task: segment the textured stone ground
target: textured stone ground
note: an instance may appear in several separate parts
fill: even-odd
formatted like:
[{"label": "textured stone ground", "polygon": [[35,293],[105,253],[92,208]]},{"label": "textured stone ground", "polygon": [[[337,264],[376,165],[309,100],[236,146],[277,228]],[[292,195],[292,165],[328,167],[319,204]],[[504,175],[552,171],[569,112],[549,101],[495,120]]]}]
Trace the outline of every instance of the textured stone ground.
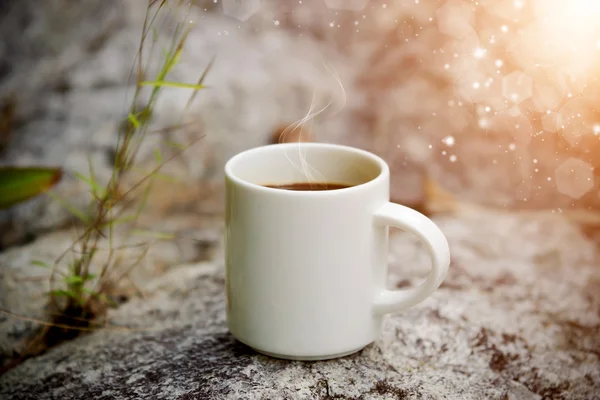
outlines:
[{"label": "textured stone ground", "polygon": [[[110,328],[76,339],[22,364],[0,378],[0,398],[5,399],[270,399],[503,399],[600,399],[600,270],[595,246],[579,234],[578,230],[558,216],[532,217],[490,213],[435,218],[451,242],[453,262],[448,278],[439,290],[421,305],[388,318],[382,338],[357,354],[337,360],[310,363],[280,361],[258,355],[237,342],[228,334],[225,323],[222,268],[219,262],[183,265],[147,285],[153,295],[148,299],[134,299],[111,314],[111,324],[132,329],[124,333]],[[405,286],[417,283],[427,275],[427,258],[418,241],[405,233],[394,233],[390,253],[390,285]]]}]

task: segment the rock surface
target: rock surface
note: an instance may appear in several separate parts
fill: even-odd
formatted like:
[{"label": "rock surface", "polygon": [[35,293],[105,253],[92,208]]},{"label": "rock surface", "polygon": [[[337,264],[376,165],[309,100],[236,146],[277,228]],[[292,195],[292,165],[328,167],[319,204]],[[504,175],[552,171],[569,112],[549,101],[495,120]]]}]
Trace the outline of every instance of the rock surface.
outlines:
[{"label": "rock surface", "polygon": [[[235,341],[227,332],[224,312],[223,269],[219,262],[182,265],[149,284],[150,298],[132,300],[110,314],[111,327],[64,344],[35,359],[31,359],[0,377],[0,398],[5,399],[238,399],[454,399],[469,400],[600,399],[600,272],[596,247],[558,215],[535,216],[488,213],[434,218],[450,240],[453,261],[448,278],[433,296],[418,306],[387,319],[382,338],[355,355],[331,361],[303,363],[277,360],[258,355]],[[427,275],[428,259],[415,237],[394,231],[390,247],[390,286],[403,287],[416,284]]]},{"label": "rock surface", "polygon": [[[218,254],[221,242],[222,217],[211,217],[187,214],[179,217],[173,216],[161,225],[161,234],[174,235],[175,239],[161,240],[139,234],[128,235],[124,232],[116,230],[114,242],[119,244],[113,256],[116,261],[109,269],[106,275],[109,288],[106,294],[117,303],[135,296],[144,296],[152,291],[149,283],[169,270],[175,265],[212,259]],[[26,319],[8,318],[0,312],[0,369],[23,351],[25,347],[25,339],[33,335],[39,326],[30,319],[49,320],[51,316],[47,308],[52,270],[35,265],[35,260],[52,266],[59,256],[72,245],[76,232],[64,230],[45,235],[29,245],[12,248],[0,254],[0,308],[16,315],[28,317]],[[98,243],[98,251],[92,263],[90,272],[98,276],[107,260],[109,245],[106,239]],[[52,290],[64,288],[61,272],[66,274],[71,257],[69,253],[58,265],[54,277]],[[90,282],[89,288],[94,287],[94,282]]]}]

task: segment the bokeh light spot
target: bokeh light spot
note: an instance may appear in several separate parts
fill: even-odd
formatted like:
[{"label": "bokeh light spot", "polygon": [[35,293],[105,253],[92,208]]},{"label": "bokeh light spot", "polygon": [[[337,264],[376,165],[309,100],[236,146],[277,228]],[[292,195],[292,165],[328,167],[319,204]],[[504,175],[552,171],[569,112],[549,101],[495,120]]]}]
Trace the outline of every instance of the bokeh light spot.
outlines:
[{"label": "bokeh light spot", "polygon": [[555,176],[556,185],[558,191],[572,198],[577,199],[581,198],[593,188],[594,184],[593,167],[588,163],[577,158],[569,158],[556,169]]},{"label": "bokeh light spot", "polygon": [[590,148],[599,141],[596,132],[597,126],[600,122],[600,115],[598,115],[596,107],[591,102],[584,98],[578,97],[570,100],[562,107],[557,116],[557,129],[562,138],[571,146],[576,148],[585,149]]},{"label": "bokeh light spot", "polygon": [[557,130],[557,122],[558,114],[554,112],[549,113],[551,114],[547,114],[543,116],[541,120],[542,122],[542,127],[544,131],[551,133],[555,133]]},{"label": "bokeh light spot", "polygon": [[452,136],[447,136],[442,140],[448,147],[452,147],[455,143],[455,138]]}]

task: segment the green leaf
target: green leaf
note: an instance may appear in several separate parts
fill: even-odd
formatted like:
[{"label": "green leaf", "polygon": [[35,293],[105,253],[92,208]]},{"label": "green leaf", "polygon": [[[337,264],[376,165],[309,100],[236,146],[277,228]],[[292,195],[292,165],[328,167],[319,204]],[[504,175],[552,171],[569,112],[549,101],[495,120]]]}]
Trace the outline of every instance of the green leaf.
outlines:
[{"label": "green leaf", "polygon": [[140,123],[138,119],[134,114],[130,113],[129,112],[128,119],[132,124],[134,127],[134,128],[138,129],[140,125]]},{"label": "green leaf", "polygon": [[197,90],[205,88],[205,85],[191,84],[178,82],[168,81],[156,80],[158,81],[144,81],[140,82],[140,85],[152,86],[157,87],[167,87],[184,88]]},{"label": "green leaf", "polygon": [[58,168],[34,167],[0,167],[0,209],[5,209],[34,197],[45,192],[59,182],[62,177],[62,170]]},{"label": "green leaf", "polygon": [[35,266],[41,267],[44,268],[50,268],[52,267],[48,264],[42,261],[38,260],[32,260],[31,264]]},{"label": "green leaf", "polygon": [[73,276],[68,276],[64,278],[65,283],[66,283],[69,285],[81,285],[84,283],[84,279],[80,276],[76,275],[71,275]]}]

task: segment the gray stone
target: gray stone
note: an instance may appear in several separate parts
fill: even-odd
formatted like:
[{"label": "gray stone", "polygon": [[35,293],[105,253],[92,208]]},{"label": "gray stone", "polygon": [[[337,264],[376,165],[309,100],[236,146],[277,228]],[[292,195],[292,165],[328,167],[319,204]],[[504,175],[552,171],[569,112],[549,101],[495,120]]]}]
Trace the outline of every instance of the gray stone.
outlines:
[{"label": "gray stone", "polygon": [[[597,250],[570,223],[556,215],[534,216],[474,212],[467,215],[434,218],[450,240],[453,260],[448,278],[432,297],[408,311],[388,316],[382,338],[355,355],[335,360],[319,362],[287,362],[258,355],[233,339],[227,331],[224,310],[224,271],[219,262],[183,265],[150,283],[152,298],[135,299],[110,313],[110,327],[56,347],[44,355],[29,360],[0,377],[0,397],[10,399],[128,399],[151,398],[188,399],[488,399],[600,399],[600,307],[600,274]],[[399,287],[417,284],[427,275],[428,259],[415,237],[394,231],[391,240],[389,285]]]}]

